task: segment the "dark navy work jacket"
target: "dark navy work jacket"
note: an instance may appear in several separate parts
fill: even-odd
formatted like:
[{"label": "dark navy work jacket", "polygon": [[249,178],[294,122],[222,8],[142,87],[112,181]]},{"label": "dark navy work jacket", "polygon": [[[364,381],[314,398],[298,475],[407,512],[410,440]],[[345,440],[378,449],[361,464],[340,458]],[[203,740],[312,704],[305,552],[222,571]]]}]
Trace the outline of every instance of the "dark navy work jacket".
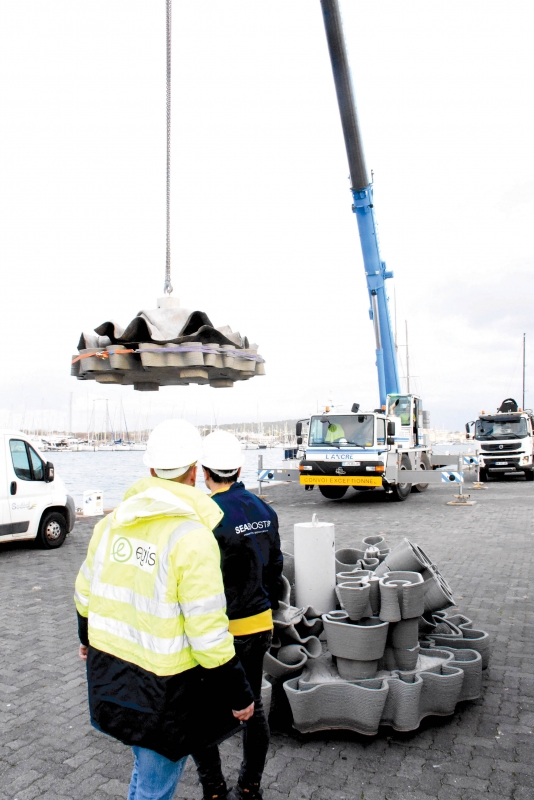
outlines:
[{"label": "dark navy work jacket", "polygon": [[227,602],[227,614],[230,620],[240,619],[258,614],[271,608],[276,610],[279,606],[278,600],[282,586],[281,578],[283,561],[280,545],[277,514],[271,507],[246,489],[242,482],[236,482],[227,491],[215,493],[212,497],[224,513],[224,517],[214,532],[221,551],[221,565]]}]

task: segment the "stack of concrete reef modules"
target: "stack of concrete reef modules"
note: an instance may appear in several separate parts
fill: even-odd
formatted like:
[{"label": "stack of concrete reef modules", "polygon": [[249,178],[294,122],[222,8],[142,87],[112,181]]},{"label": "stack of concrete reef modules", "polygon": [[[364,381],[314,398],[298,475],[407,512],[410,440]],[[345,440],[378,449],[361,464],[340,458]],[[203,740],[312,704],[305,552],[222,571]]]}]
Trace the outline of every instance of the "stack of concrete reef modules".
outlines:
[{"label": "stack of concrete reef modules", "polygon": [[266,374],[264,360],[258,353],[258,348],[228,326],[214,327],[205,312],[182,309],[173,298],[163,298],[158,309],[140,311],[125,329],[110,320],[95,328],[95,333],[82,333],[78,345],[78,354],[72,357],[70,374],[81,380],[94,380],[99,383],[129,385],[140,391],[151,391],[167,385],[207,384],[216,388],[232,387],[235,382]]},{"label": "stack of concrete reef modules", "polygon": [[336,593],[340,607],[318,617],[313,608],[298,609],[290,605],[293,564],[289,556],[285,570],[285,595],[279,611],[275,613],[275,639],[272,650],[265,658],[264,669],[272,679],[282,680],[292,713],[294,727],[301,732],[335,729],[347,729],[372,736],[380,725],[389,725],[400,731],[416,730],[425,716],[453,714],[458,702],[480,697],[482,670],[488,666],[489,638],[487,633],[474,629],[471,620],[453,608],[455,604],[450,587],[435,565],[420,547],[406,539],[390,551],[381,537],[367,537],[360,546],[336,551]]}]

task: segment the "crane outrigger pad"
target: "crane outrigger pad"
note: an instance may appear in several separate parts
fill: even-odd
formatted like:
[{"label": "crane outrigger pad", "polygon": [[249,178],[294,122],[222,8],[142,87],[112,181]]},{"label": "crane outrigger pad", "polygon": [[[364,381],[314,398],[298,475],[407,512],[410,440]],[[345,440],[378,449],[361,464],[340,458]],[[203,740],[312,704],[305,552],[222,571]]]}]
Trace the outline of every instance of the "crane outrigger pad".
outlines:
[{"label": "crane outrigger pad", "polygon": [[157,391],[160,386],[198,384],[208,384],[215,388],[232,387],[236,381],[243,381],[265,373],[264,359],[257,353],[257,347],[228,326],[214,327],[205,312],[183,310],[173,298],[162,298],[156,310],[140,311],[125,329],[110,320],[95,328],[95,333],[82,333],[78,345],[79,354],[72,357],[71,375],[80,380],[94,380],[99,383],[129,385],[140,391]]}]

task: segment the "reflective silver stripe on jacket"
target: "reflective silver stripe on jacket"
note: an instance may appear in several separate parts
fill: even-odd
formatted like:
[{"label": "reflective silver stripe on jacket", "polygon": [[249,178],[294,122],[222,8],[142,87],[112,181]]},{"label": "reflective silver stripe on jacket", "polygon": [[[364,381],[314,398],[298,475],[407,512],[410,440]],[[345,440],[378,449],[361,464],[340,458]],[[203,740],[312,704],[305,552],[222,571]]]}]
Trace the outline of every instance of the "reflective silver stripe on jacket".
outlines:
[{"label": "reflective silver stripe on jacket", "polygon": [[83,595],[76,589],[75,590],[74,597],[79,603],[85,607],[88,607],[89,603],[89,599]]},{"label": "reflective silver stripe on jacket", "polygon": [[80,567],[80,571],[84,578],[89,581],[91,580],[91,572],[85,560]]},{"label": "reflective silver stripe on jacket", "polygon": [[195,637],[189,636],[189,641],[191,646],[194,651],[206,651],[225,641],[225,640],[228,635],[228,626],[199,637]]},{"label": "reflective silver stripe on jacket", "polygon": [[100,630],[111,635],[128,641],[141,647],[146,650],[162,655],[169,655],[178,653],[189,646],[188,638],[184,635],[168,638],[164,638],[155,636],[147,632],[141,631],[124,622],[111,618],[102,616],[90,611],[88,621],[89,627]]},{"label": "reflective silver stripe on jacket", "polygon": [[150,614],[159,618],[169,619],[179,616],[180,612],[180,603],[166,603],[141,595],[126,587],[120,587],[103,582],[99,582],[93,586],[91,591],[93,595],[104,598],[108,600],[126,603],[132,606],[139,612]]},{"label": "reflective silver stripe on jacket", "polygon": [[183,602],[181,605],[182,611],[185,617],[189,617],[206,614],[223,610],[226,608],[226,598],[224,592],[204,599],[200,599],[188,602]]},{"label": "reflective silver stripe on jacket", "polygon": [[108,524],[106,530],[102,536],[99,544],[95,552],[93,563],[93,573],[91,577],[91,592],[95,594],[94,587],[99,583],[104,564],[106,550],[109,539],[111,527],[111,518],[108,518]]}]

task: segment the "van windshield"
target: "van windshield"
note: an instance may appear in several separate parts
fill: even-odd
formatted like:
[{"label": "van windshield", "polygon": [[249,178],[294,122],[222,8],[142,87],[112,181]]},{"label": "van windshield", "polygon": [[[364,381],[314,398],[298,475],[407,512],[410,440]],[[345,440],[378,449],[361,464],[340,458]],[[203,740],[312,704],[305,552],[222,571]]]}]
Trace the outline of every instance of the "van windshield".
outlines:
[{"label": "van windshield", "polygon": [[372,447],[374,443],[374,415],[328,415],[320,417],[312,417],[310,426],[309,445],[319,445],[337,448],[349,445],[364,447]]},{"label": "van windshield", "polygon": [[522,438],[528,435],[527,422],[525,418],[508,418],[502,419],[485,419],[476,421],[475,440],[484,440],[507,439]]}]

